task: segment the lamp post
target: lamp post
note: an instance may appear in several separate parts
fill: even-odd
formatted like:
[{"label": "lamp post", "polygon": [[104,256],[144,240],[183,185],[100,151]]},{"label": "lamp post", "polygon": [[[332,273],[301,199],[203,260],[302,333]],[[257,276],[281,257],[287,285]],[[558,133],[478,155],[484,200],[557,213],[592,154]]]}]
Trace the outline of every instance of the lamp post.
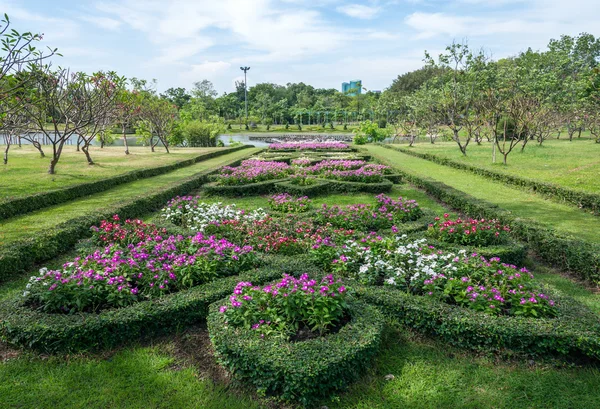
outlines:
[{"label": "lamp post", "polygon": [[248,119],[248,110],[247,91],[247,71],[251,68],[249,67],[240,67],[241,70],[244,71],[245,81],[244,79],[245,93],[245,110],[246,122]]}]

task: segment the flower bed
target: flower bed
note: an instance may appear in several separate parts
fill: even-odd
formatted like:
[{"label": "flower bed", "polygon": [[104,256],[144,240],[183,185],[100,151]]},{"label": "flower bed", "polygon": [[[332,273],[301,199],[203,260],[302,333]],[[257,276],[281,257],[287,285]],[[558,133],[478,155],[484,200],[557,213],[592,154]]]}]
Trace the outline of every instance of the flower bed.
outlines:
[{"label": "flower bed", "polygon": [[410,294],[437,299],[448,303],[494,315],[506,315],[536,317],[551,317],[556,315],[555,303],[533,279],[533,275],[527,269],[504,263],[496,258],[488,260],[476,254],[467,255],[463,249],[457,254],[443,252],[428,245],[425,239],[410,240],[405,236],[393,238],[374,236],[365,241],[349,241],[345,247],[340,248],[339,256],[333,263],[333,271],[343,275],[352,277],[366,284],[388,285]]},{"label": "flower bed", "polygon": [[[158,234],[140,238],[138,233],[123,233],[113,238],[115,242],[110,242],[105,235],[108,227],[104,222],[104,229],[98,229],[96,233],[106,245],[104,249],[98,250],[84,257],[77,257],[71,262],[64,264],[62,270],[40,269],[40,275],[31,278],[23,295],[27,304],[47,312],[71,313],[85,311],[95,312],[107,308],[122,307],[147,299],[157,298],[167,293],[176,291],[210,281],[220,276],[237,274],[254,266],[257,262],[257,255],[250,246],[240,247],[224,239],[217,239],[213,236],[204,236],[201,232],[192,237],[174,236],[164,238]],[[158,231],[150,225],[147,230]],[[110,232],[120,231],[113,227]]]},{"label": "flower bed", "polygon": [[287,193],[279,193],[281,194],[274,195],[269,198],[269,204],[272,210],[287,213],[301,213],[306,212],[311,209],[311,200],[307,196],[295,197]]},{"label": "flower bed", "polygon": [[70,352],[98,350],[122,346],[138,340],[173,332],[201,322],[206,318],[209,305],[230,293],[238,281],[250,281],[261,284],[277,279],[283,273],[294,274],[298,271],[306,271],[314,275],[318,271],[315,266],[299,258],[271,257],[264,257],[263,264],[260,268],[243,273],[238,276],[225,277],[188,289],[165,295],[159,298],[137,302],[128,306],[103,310],[97,313],[83,312],[75,314],[51,314],[31,308],[23,303],[23,297],[19,294],[0,302],[0,340],[15,346],[33,349],[46,353],[51,352]]},{"label": "flower bed", "polygon": [[455,220],[451,219],[449,214],[445,213],[442,218],[436,217],[434,223],[430,224],[428,232],[430,236],[438,240],[450,243],[477,247],[503,244],[508,241],[510,230],[510,226],[502,225],[498,220],[475,219],[470,218],[465,220],[459,218]]},{"label": "flower bed", "polygon": [[274,161],[265,161],[253,159],[249,159],[242,162],[239,166],[235,167],[226,166],[222,168],[217,177],[219,184],[226,185],[241,185],[266,181],[271,180],[285,178],[291,171],[290,166],[286,163]]},{"label": "flower bed", "polygon": [[419,207],[417,202],[413,200],[406,200],[401,197],[395,200],[383,194],[376,196],[377,204],[373,205],[363,204],[356,204],[343,207],[337,206],[329,206],[325,204],[316,212],[316,220],[321,223],[330,223],[335,226],[347,229],[373,230],[377,230],[389,228],[393,225],[410,221],[416,220],[422,216],[423,212]]},{"label": "flower bed", "polygon": [[182,227],[188,228],[195,231],[203,230],[209,223],[225,220],[250,220],[248,221],[260,220],[268,216],[261,208],[249,212],[243,209],[238,210],[235,204],[227,205],[220,203],[208,203],[200,202],[201,198],[198,196],[188,196],[180,197],[178,196],[168,202],[166,207],[161,210],[161,215],[165,220]]},{"label": "flower bed", "polygon": [[289,142],[287,143],[274,143],[269,145],[269,150],[345,150],[349,149],[349,145],[345,143],[339,142]]},{"label": "flower bed", "polygon": [[335,280],[331,274],[318,281],[310,278],[308,274],[304,273],[297,279],[286,274],[280,282],[262,287],[254,285],[250,282],[239,282],[229,298],[229,302],[219,308],[219,312],[224,314],[227,325],[248,330],[253,330],[263,338],[272,336],[287,339],[294,338],[298,340],[324,336],[332,330],[335,325],[341,324],[347,309],[346,297],[347,290],[340,279]]},{"label": "flower bed", "polygon": [[235,376],[248,381],[256,387],[259,393],[271,396],[277,396],[286,401],[298,402],[306,406],[313,405],[320,400],[346,388],[349,384],[359,378],[372,361],[379,348],[384,325],[383,315],[374,307],[358,301],[350,300],[347,307],[349,322],[334,333],[321,337],[299,342],[291,342],[281,337],[273,336],[260,337],[257,330],[228,325],[226,315],[218,311],[229,300],[225,299],[212,305],[207,320],[210,337],[219,362]]}]

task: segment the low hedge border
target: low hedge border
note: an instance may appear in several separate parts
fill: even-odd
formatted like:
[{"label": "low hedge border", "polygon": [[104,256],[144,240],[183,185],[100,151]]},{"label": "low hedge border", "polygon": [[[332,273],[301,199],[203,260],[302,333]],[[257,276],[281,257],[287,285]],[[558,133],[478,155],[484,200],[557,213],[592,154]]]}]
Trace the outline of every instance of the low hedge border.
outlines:
[{"label": "low hedge border", "polygon": [[298,258],[274,257],[266,257],[267,264],[263,267],[235,276],[226,277],[183,291],[170,294],[154,300],[139,302],[127,307],[105,310],[99,313],[57,314],[50,314],[34,310],[23,305],[20,293],[0,303],[0,339],[14,346],[31,349],[44,353],[87,351],[100,350],[120,346],[130,342],[180,330],[206,319],[209,305],[231,293],[238,281],[250,281],[261,284],[277,279],[284,273],[296,275],[300,272],[317,273],[317,267]]},{"label": "low hedge border", "polygon": [[317,179],[315,183],[311,185],[302,186],[294,184],[289,180],[282,181],[275,184],[275,191],[282,193],[288,193],[292,195],[299,196],[304,196],[313,197],[321,195],[326,195],[330,192],[329,188],[331,183],[327,180]]},{"label": "low hedge border", "polygon": [[394,289],[382,287],[357,287],[356,294],[359,298],[381,308],[383,312],[397,320],[405,326],[438,338],[454,346],[470,349],[495,352],[506,349],[523,355],[559,355],[565,357],[585,357],[600,361],[600,324],[597,315],[581,304],[570,298],[551,293],[553,299],[557,301],[559,315],[555,318],[541,318],[535,319],[522,317],[494,316],[420,296],[410,295]]},{"label": "low hedge border", "polygon": [[103,219],[107,219],[117,213],[123,218],[133,218],[159,209],[175,196],[184,195],[206,183],[209,174],[216,170],[210,169],[184,179],[172,185],[153,192],[151,194],[113,205],[95,213],[71,219],[52,228],[38,233],[32,237],[11,242],[0,246],[0,282],[10,276],[24,271],[36,264],[49,260],[73,248],[80,239],[91,236],[90,226],[99,224]]},{"label": "low hedge border", "polygon": [[395,184],[399,184],[402,183],[403,179],[402,180],[402,175],[396,174],[391,174],[387,175],[384,175],[385,178],[389,180],[393,183]]},{"label": "low hedge border", "polygon": [[595,214],[600,214],[600,194],[589,193],[559,186],[559,185],[502,173],[463,163],[447,158],[428,153],[420,153],[408,149],[397,147],[392,147],[394,150],[439,164],[470,172],[481,176],[526,190],[535,192],[557,201],[569,203],[576,206],[581,209],[585,209],[591,211]]},{"label": "low hedge border", "polygon": [[437,248],[447,250],[455,253],[462,249],[466,250],[468,254],[476,253],[488,259],[498,256],[503,263],[512,264],[518,266],[522,266],[527,256],[527,246],[519,242],[512,240],[505,244],[481,247],[469,246],[465,246],[452,243],[448,243],[428,237],[426,237],[427,243]]},{"label": "low hedge border", "polygon": [[211,195],[232,197],[262,195],[272,193],[276,191],[275,185],[288,179],[274,179],[261,182],[245,184],[243,185],[220,185],[219,182],[215,182],[209,183],[203,186],[203,191],[207,194]]},{"label": "low hedge border", "polygon": [[381,193],[388,192],[392,189],[394,184],[388,179],[384,179],[384,181],[376,183],[352,182],[327,179],[330,183],[330,191],[340,193],[351,193],[355,192],[374,193],[378,194]]},{"label": "low hedge border", "polygon": [[198,162],[214,158],[226,154],[250,147],[246,145],[243,146],[206,153],[193,158],[168,165],[161,166],[136,170],[112,177],[99,180],[93,182],[83,183],[60,189],[25,196],[0,202],[0,221],[5,219],[62,203],[81,197],[101,192],[122,184],[167,173],[177,169],[189,166]]},{"label": "low hedge border", "polygon": [[329,397],[334,393],[342,390],[358,378],[371,363],[379,348],[385,321],[383,314],[374,307],[355,300],[349,301],[351,320],[337,333],[328,335],[322,338],[293,343],[279,339],[260,339],[255,331],[229,327],[217,309],[229,300],[225,299],[210,306],[210,311],[207,321],[210,338],[219,362],[237,377],[253,384],[262,395],[277,396],[286,401],[298,402],[306,406],[315,404],[321,399]]},{"label": "low hedge border", "polygon": [[[576,239],[556,232],[536,222],[517,218],[510,212],[502,209],[496,205],[476,198],[442,183],[426,177],[422,177],[397,169],[396,170],[405,180],[426,191],[429,195],[446,204],[452,208],[474,218],[490,218],[499,220],[503,224],[510,225],[514,236],[525,243],[544,261],[565,271],[570,272],[582,279],[595,283],[600,283],[600,245]],[[385,162],[384,158],[379,159]]]}]

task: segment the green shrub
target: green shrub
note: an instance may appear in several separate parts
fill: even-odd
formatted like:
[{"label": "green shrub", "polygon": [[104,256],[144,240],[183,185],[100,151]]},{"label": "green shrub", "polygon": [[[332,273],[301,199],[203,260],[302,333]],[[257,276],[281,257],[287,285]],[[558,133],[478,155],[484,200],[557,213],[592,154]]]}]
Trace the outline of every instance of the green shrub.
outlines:
[{"label": "green shrub", "polygon": [[503,263],[512,264],[519,266],[522,266],[527,256],[527,246],[519,242],[512,240],[505,244],[496,245],[481,247],[458,245],[437,240],[427,237],[427,243],[437,248],[447,250],[456,253],[462,249],[466,250],[468,254],[475,253],[487,259],[494,257],[500,258]]},{"label": "green shrub", "polygon": [[512,316],[495,316],[445,303],[431,298],[411,295],[395,289],[365,286],[357,288],[356,295],[362,300],[380,307],[384,313],[397,320],[405,326],[436,337],[452,345],[464,348],[487,351],[499,351],[507,349],[524,355],[558,355],[574,357],[588,357],[596,360],[600,359],[600,323],[596,315],[586,307],[570,298],[552,292],[548,293],[557,301],[558,313],[557,318],[528,318]]},{"label": "green shrub", "polygon": [[224,315],[219,312],[219,308],[226,300],[211,305],[209,315],[207,320],[210,338],[220,363],[237,377],[247,380],[254,385],[261,394],[276,395],[287,401],[299,402],[304,405],[311,405],[345,388],[359,377],[370,364],[379,347],[384,325],[383,315],[375,308],[359,301],[350,301],[349,306],[351,320],[336,333],[315,339],[295,343],[275,338],[260,339],[254,331],[230,327],[224,321]]},{"label": "green shrub", "polygon": [[299,272],[318,273],[318,268],[300,257],[290,258],[270,256],[265,258],[265,266],[236,276],[224,278],[179,292],[166,295],[155,300],[139,302],[126,307],[104,310],[99,313],[59,314],[51,314],[32,309],[23,305],[23,297],[19,294],[0,303],[0,339],[12,345],[48,353],[98,350],[120,346],[134,341],[180,330],[203,321],[207,315],[209,305],[232,292],[238,281],[250,281],[260,284],[274,280],[286,273],[294,275]]}]

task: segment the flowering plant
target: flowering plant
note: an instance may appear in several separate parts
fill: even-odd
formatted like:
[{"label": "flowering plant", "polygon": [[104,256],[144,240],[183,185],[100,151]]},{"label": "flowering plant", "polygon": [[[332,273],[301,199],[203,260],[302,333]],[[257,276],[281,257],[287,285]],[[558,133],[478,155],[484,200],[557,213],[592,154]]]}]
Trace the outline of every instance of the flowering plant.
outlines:
[{"label": "flowering plant", "polygon": [[71,262],[64,264],[61,270],[42,269],[39,276],[31,277],[23,295],[27,302],[49,312],[97,311],[105,308],[126,306],[137,301],[151,298],[209,281],[218,276],[234,274],[252,267],[257,264],[257,257],[251,246],[238,246],[224,239],[217,239],[213,236],[208,237],[200,233],[190,237],[172,236],[165,239],[154,237],[138,243],[125,246],[113,244],[84,257],[77,257]]},{"label": "flowering plant", "polygon": [[291,166],[283,162],[271,161],[265,161],[253,159],[243,160],[239,167],[234,167],[226,166],[222,168],[220,173],[217,178],[220,184],[225,185],[240,185],[270,180],[275,179],[284,178],[291,173]]},{"label": "flowering plant", "polygon": [[322,223],[330,223],[336,226],[347,229],[370,230],[376,230],[388,228],[395,224],[418,219],[423,214],[417,202],[413,200],[406,200],[401,197],[395,200],[383,194],[381,194],[376,197],[377,205],[359,204],[348,205],[344,207],[336,206],[330,206],[323,204],[321,208],[317,210],[316,219]]},{"label": "flowering plant", "polygon": [[134,244],[154,238],[162,239],[162,236],[167,234],[166,229],[159,229],[153,224],[145,224],[142,220],[136,219],[132,220],[128,219],[121,225],[119,215],[112,215],[112,221],[106,220],[101,221],[100,226],[94,226],[91,228],[92,232],[92,239],[96,244],[103,245],[112,243],[122,245]]},{"label": "flowering plant", "polygon": [[282,212],[289,213],[301,213],[310,210],[311,204],[311,200],[306,196],[299,197],[295,197],[287,193],[281,193],[270,197],[269,202],[271,209]]},{"label": "flowering plant", "polygon": [[283,279],[277,283],[263,287],[256,286],[249,282],[239,282],[229,300],[229,304],[220,307],[220,312],[226,315],[227,323],[235,326],[254,330],[263,337],[271,334],[288,338],[297,334],[305,328],[321,336],[326,334],[331,328],[343,318],[347,307],[346,300],[347,289],[340,280],[334,279],[332,275],[328,275],[319,281],[312,279],[307,274],[303,274],[297,279],[288,275],[284,275]]},{"label": "flowering plant", "polygon": [[300,158],[294,159],[291,161],[292,165],[294,165],[300,167],[304,167],[309,166],[312,162],[310,158],[307,158],[303,157],[305,158]]},{"label": "flowering plant", "polygon": [[475,254],[454,258],[455,269],[437,274],[424,281],[423,291],[426,295],[440,299],[450,303],[496,315],[504,314],[509,315],[535,317],[556,316],[555,302],[537,286],[533,280],[533,275],[525,268],[520,269],[513,265],[501,263],[499,258],[486,259]]},{"label": "flowering plant", "polygon": [[208,224],[225,220],[247,220],[251,221],[265,219],[267,215],[262,208],[256,209],[251,212],[241,209],[238,210],[235,204],[227,205],[220,203],[212,203],[212,204],[201,202],[199,197],[186,196],[182,197],[178,196],[168,202],[167,206],[161,210],[161,214],[164,219],[174,224],[196,231],[204,230]]},{"label": "flowering plant", "polygon": [[341,142],[289,142],[285,143],[274,143],[269,145],[269,150],[289,150],[293,149],[298,150],[332,150],[347,149],[350,147],[346,144]]},{"label": "flowering plant", "polygon": [[446,242],[472,246],[487,246],[505,243],[510,232],[509,226],[503,225],[496,220],[476,219],[470,219],[464,220],[460,218],[452,220],[449,214],[445,213],[442,218],[436,217],[434,223],[429,225],[428,233],[432,237]]}]

